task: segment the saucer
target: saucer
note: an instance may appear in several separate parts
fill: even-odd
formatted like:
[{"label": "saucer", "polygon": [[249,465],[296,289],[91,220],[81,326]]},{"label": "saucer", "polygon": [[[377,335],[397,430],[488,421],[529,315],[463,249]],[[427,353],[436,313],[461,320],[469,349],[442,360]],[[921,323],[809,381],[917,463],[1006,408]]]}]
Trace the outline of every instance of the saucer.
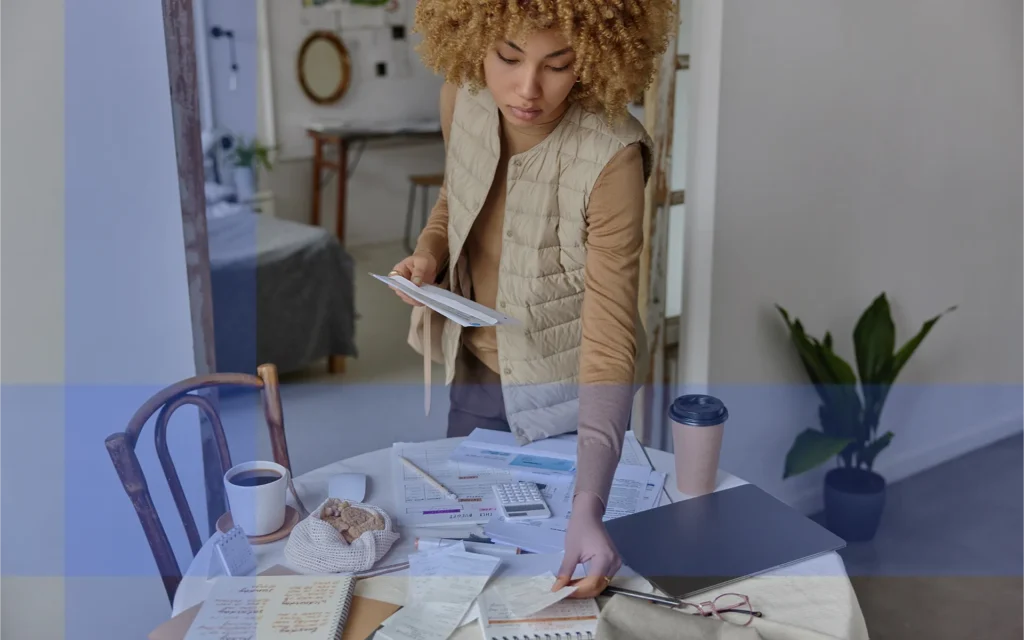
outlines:
[{"label": "saucer", "polygon": [[[301,519],[300,515],[296,509],[289,505],[287,505],[284,523],[281,528],[274,532],[259,536],[246,536],[251,544],[264,544],[280,540],[288,536],[294,527],[298,524]],[[232,529],[234,525],[230,511],[225,513],[217,520],[216,525],[217,530],[223,534],[225,534]]]}]

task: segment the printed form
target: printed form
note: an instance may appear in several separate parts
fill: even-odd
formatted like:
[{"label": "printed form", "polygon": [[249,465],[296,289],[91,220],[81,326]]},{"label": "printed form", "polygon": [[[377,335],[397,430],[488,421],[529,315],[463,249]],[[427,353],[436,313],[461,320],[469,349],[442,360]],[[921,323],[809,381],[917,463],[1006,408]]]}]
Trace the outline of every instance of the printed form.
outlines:
[{"label": "printed form", "polygon": [[455,631],[484,588],[501,562],[499,557],[468,553],[456,545],[425,553],[412,554],[409,558],[409,588],[406,605],[383,623],[384,629],[377,633],[391,640],[445,640]]},{"label": "printed form", "polygon": [[[530,596],[519,595],[522,591],[533,590],[540,584],[544,584],[543,580],[538,584],[538,577],[549,575],[553,576],[559,570],[563,553],[503,555],[501,563],[484,592],[478,598],[477,603],[486,595],[492,595],[499,589],[509,592],[518,603],[518,607],[531,607],[526,601]],[[542,592],[534,593],[532,597],[537,598],[536,602],[550,602],[553,580],[548,582]],[[479,606],[473,606],[458,625],[462,626],[475,621],[479,618]],[[574,579],[586,577],[586,568],[579,564],[573,574]],[[555,601],[560,600],[575,591],[575,587],[568,587],[556,593],[560,595]]]},{"label": "printed form", "polygon": [[[577,435],[571,434],[544,439],[520,446],[512,433],[475,429],[452,453],[451,460],[489,468],[510,470],[522,475],[551,476],[553,480],[559,477],[570,478],[576,473]],[[624,438],[619,466],[635,466],[650,469],[650,464],[640,444],[632,431],[627,431]]]},{"label": "printed form", "polygon": [[[513,473],[508,470],[489,468],[448,460],[456,445],[448,440],[423,443],[395,443],[392,448],[392,472],[396,509],[394,515],[401,526],[452,525],[487,522],[498,510],[491,485],[513,481]],[[402,463],[399,456],[406,458],[457,495],[458,501],[449,500],[419,474]]]},{"label": "printed form", "polygon": [[[510,522],[497,516],[484,525],[484,533],[497,542],[513,545],[535,553],[556,553],[564,550],[564,540],[570,516],[574,483],[562,484],[551,483],[540,489],[552,512],[552,517],[541,520]],[[659,504],[666,477],[664,473],[638,467],[620,466],[613,479],[604,520],[609,520],[653,508]]]}]

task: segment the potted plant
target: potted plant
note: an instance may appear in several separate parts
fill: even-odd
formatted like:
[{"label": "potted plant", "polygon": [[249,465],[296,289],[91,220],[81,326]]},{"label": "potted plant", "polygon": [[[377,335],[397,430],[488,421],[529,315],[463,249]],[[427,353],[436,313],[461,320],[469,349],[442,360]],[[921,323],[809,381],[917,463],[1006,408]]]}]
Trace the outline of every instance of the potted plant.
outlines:
[{"label": "potted plant", "polygon": [[256,139],[248,140],[242,137],[237,137],[231,159],[234,165],[233,176],[237,199],[241,202],[245,202],[253,199],[256,192],[256,169],[260,164],[267,170],[271,170],[272,166],[269,156],[271,150]]},{"label": "potted plant", "polygon": [[925,322],[917,334],[897,350],[895,329],[886,295],[882,292],[862,314],[853,332],[857,371],[833,351],[831,334],[826,332],[822,341],[808,335],[798,318],[791,320],[788,311],[776,305],[788,327],[791,340],[820,400],[819,413],[820,430],[808,428],[798,435],[786,456],[784,478],[804,473],[836,457],[839,465],[826,473],[824,494],[826,527],[847,541],[865,541],[875,536],[885,502],[886,480],[873,469],[876,458],[892,441],[893,432],[878,433],[879,422],[888,393],[903,367],[941,316],[957,308],[952,307]]}]

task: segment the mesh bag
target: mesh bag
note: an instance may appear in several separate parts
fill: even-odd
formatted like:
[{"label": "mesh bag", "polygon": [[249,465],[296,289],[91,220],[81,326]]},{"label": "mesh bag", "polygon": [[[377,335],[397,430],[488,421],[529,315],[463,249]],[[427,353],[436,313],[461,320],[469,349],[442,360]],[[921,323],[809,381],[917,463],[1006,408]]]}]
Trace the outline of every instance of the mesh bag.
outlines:
[{"label": "mesh bag", "polygon": [[395,541],[400,537],[387,513],[373,505],[349,502],[349,506],[369,511],[378,515],[384,520],[384,530],[365,531],[349,544],[335,527],[319,518],[329,500],[325,500],[310,515],[295,526],[288,539],[284,551],[287,561],[297,569],[315,573],[347,573],[368,570],[388,552]]}]

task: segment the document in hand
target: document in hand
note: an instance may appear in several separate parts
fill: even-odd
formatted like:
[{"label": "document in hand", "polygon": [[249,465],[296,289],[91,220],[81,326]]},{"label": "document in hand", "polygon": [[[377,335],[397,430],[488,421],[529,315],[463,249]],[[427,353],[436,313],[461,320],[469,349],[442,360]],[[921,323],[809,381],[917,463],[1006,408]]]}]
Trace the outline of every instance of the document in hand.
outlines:
[{"label": "document in hand", "polygon": [[418,286],[400,275],[386,276],[371,273],[370,275],[459,324],[464,327],[475,327],[520,324],[518,320],[486,307],[466,298],[432,285],[426,284]]}]

